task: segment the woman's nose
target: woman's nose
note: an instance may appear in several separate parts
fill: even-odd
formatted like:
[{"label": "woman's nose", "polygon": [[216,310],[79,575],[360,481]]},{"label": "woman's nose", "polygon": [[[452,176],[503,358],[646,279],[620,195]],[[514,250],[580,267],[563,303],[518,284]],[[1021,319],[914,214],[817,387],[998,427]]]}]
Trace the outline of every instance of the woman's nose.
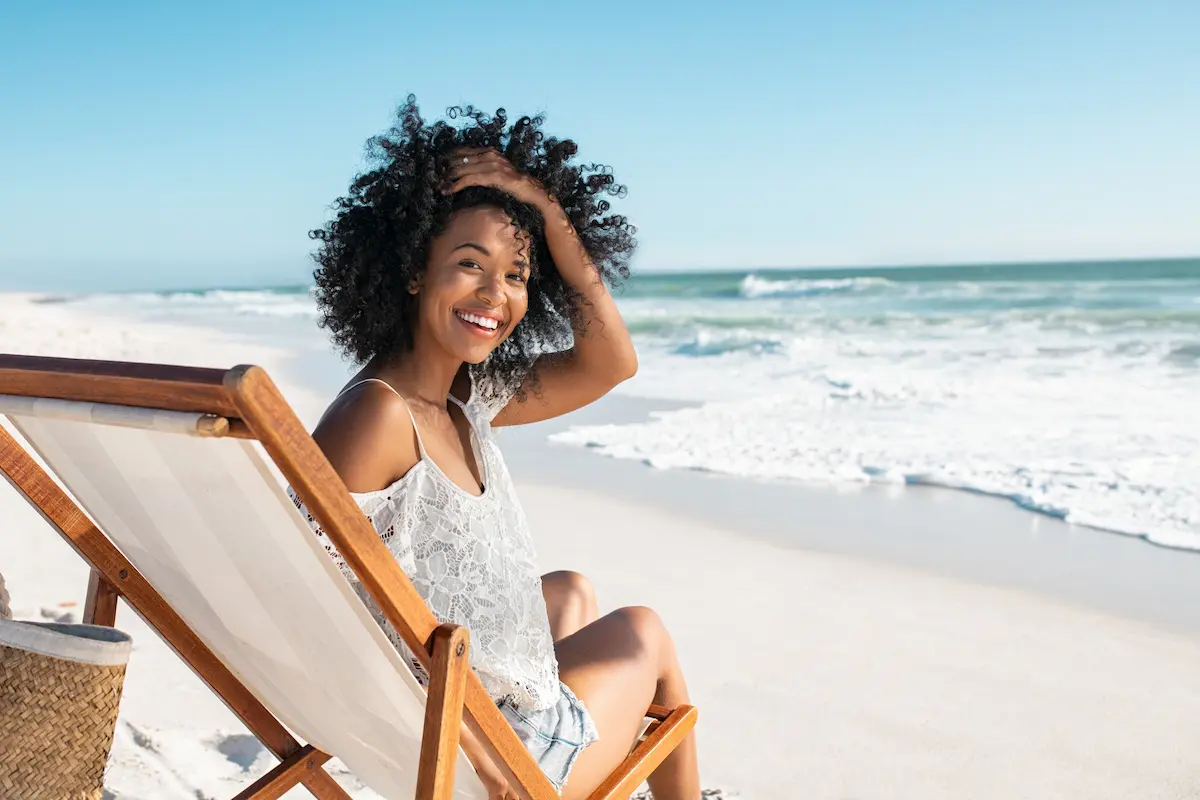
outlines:
[{"label": "woman's nose", "polygon": [[492,305],[500,305],[505,299],[504,279],[503,275],[487,274],[481,283],[478,292],[479,297],[486,300]]}]

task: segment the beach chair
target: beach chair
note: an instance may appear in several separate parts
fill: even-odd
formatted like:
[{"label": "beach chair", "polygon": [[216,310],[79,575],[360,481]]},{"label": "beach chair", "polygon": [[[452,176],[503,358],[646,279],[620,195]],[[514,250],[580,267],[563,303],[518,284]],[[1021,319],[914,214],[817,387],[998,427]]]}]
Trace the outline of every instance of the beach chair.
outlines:
[{"label": "beach chair", "polygon": [[[468,724],[522,796],[534,800],[558,796],[467,665],[468,631],[436,620],[266,373],[253,365],[220,370],[142,364],[0,355],[0,407],[30,449],[0,425],[0,470],[91,567],[84,621],[113,626],[118,597],[140,614],[281,762],[237,798],[276,798],[300,783],[318,799],[349,797],[321,766],[334,755],[384,798],[478,800],[487,794],[459,747],[460,720]],[[685,706],[648,709],[649,727],[626,759],[590,797],[626,798],[694,728],[697,711]],[[420,685],[282,489],[281,478],[290,484],[431,677],[428,692]]]}]

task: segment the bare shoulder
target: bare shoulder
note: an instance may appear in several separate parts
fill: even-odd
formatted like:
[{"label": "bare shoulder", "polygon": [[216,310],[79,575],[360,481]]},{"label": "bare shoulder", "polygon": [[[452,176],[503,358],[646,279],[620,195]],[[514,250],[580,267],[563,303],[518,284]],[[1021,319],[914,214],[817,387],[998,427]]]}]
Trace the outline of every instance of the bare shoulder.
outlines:
[{"label": "bare shoulder", "polygon": [[413,423],[404,400],[385,385],[372,381],[355,386],[334,401],[313,433],[313,438],[351,492],[366,492],[386,488],[408,472],[420,459]]}]

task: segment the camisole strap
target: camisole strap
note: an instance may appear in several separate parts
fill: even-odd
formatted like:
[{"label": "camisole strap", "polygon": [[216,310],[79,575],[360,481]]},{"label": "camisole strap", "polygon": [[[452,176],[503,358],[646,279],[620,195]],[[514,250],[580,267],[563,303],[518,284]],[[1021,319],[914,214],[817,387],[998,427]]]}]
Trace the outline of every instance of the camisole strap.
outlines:
[{"label": "camisole strap", "polygon": [[484,435],[476,421],[475,416],[469,408],[470,399],[466,402],[461,401],[452,394],[448,394],[447,398],[460,408],[466,421],[477,439],[482,440]]},{"label": "camisole strap", "polygon": [[418,426],[407,400],[389,384],[385,381],[375,378],[366,378],[349,385],[339,393],[338,397],[356,387],[369,382],[375,382],[383,385],[399,397],[402,401],[412,423],[417,440],[420,458],[424,459],[427,457]]}]

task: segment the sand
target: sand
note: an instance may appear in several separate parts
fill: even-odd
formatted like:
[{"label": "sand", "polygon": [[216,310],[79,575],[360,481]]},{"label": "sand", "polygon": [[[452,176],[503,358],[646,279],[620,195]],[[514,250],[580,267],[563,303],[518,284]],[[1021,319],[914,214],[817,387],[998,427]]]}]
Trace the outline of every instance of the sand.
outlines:
[{"label": "sand", "polygon": [[[573,568],[592,578],[604,610],[637,603],[657,609],[675,636],[701,716],[699,735],[704,783],[743,798],[1153,798],[1200,798],[1200,635],[1182,620],[1157,619],[1125,600],[1091,602],[1088,592],[1053,591],[1065,571],[1041,570],[1036,581],[990,580],[986,569],[969,567],[971,543],[935,515],[926,520],[930,538],[902,553],[954,538],[961,555],[933,563],[896,556],[885,543],[921,534],[895,523],[922,514],[921,494],[837,496],[820,517],[821,532],[805,531],[815,518],[800,513],[788,535],[773,537],[735,514],[702,514],[703,476],[678,476],[664,497],[649,498],[602,479],[606,468],[582,475],[573,466],[589,454],[544,447],[536,470],[515,458],[514,470],[546,570]],[[117,622],[135,638],[105,795],[115,800],[231,797],[274,762],[194,676],[125,608]],[[109,319],[10,295],[0,297],[0,351],[229,366],[250,361],[280,374],[292,354],[201,329]],[[0,485],[0,562],[17,618],[79,618],[87,575],[81,561],[7,485]],[[321,409],[321,389],[290,381],[281,387],[309,423]],[[356,798],[375,797],[349,774],[337,776]],[[1130,583],[1118,559],[1108,559],[1113,585]],[[981,520],[996,513],[987,501],[973,498]],[[571,469],[576,485],[544,478]],[[1073,540],[1077,555],[1104,538]],[[1134,579],[1154,583],[1155,568],[1146,566]],[[742,483],[748,503],[757,495],[754,486]],[[697,503],[688,503],[688,477]]]}]

